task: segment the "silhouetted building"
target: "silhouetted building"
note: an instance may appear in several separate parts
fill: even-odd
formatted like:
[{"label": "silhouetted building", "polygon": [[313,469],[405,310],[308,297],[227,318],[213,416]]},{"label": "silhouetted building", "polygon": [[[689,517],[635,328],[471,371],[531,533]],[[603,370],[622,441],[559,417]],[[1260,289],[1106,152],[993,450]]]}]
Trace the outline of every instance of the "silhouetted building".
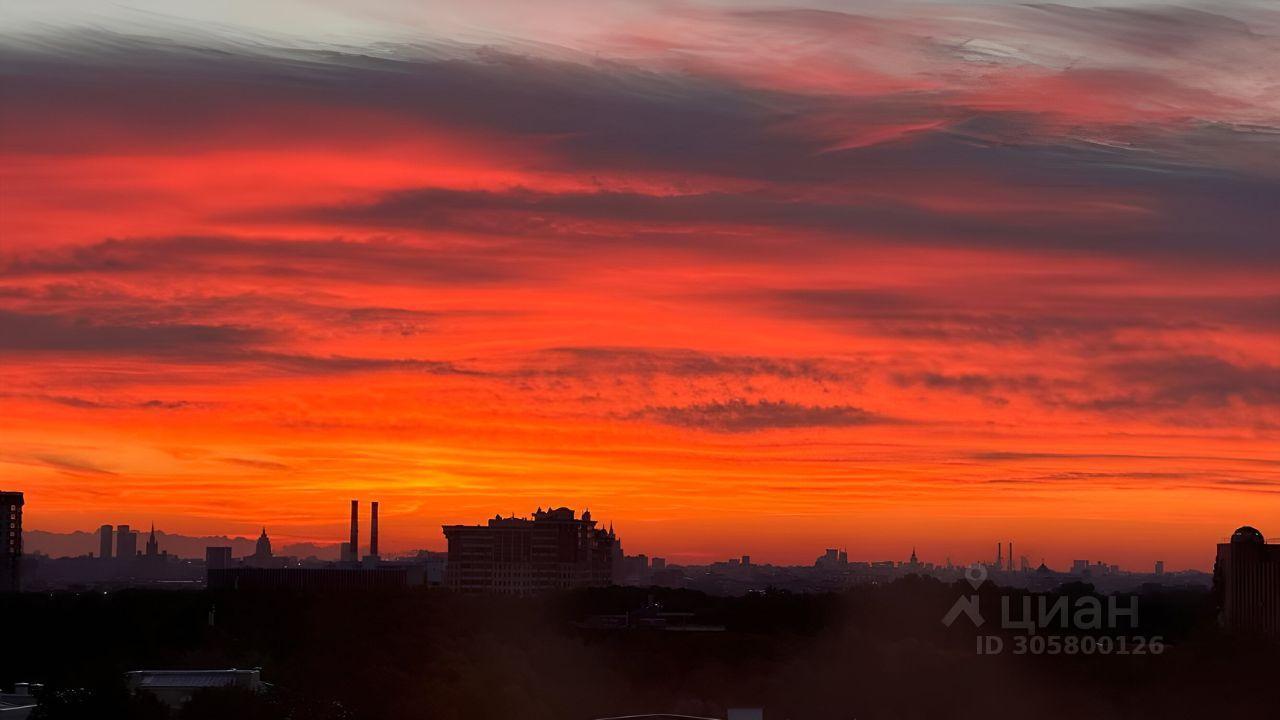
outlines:
[{"label": "silhouetted building", "polygon": [[21,588],[21,573],[23,549],[22,520],[24,497],[21,492],[0,492],[0,592],[18,592]]},{"label": "silhouetted building", "polygon": [[398,588],[422,584],[424,574],[422,570],[404,565],[381,565],[374,568],[333,567],[315,568],[264,568],[246,567],[219,569],[208,569],[207,574],[207,587],[212,590],[239,590],[254,591],[295,590],[323,592]]},{"label": "silhouetted building", "polygon": [[343,559],[353,562],[359,562],[359,527],[358,514],[359,500],[352,500],[351,503],[349,548],[350,556]]},{"label": "silhouetted building", "polygon": [[145,551],[145,556],[149,558],[154,558],[159,556],[158,542],[156,537],[154,524],[153,522],[150,532]]},{"label": "silhouetted building", "polygon": [[1260,531],[1248,525],[1235,530],[1228,543],[1218,544],[1214,574],[1215,586],[1222,611],[1222,619],[1225,626],[1232,631],[1280,635],[1280,544],[1268,544]]},{"label": "silhouetted building", "polygon": [[618,559],[616,552],[614,558],[615,584],[647,584],[649,572],[649,558],[643,554],[633,556],[625,555]]},{"label": "silhouetted building", "polygon": [[379,503],[374,500],[371,504],[370,531],[370,541],[369,556],[376,560],[379,556],[378,544],[379,540],[378,536],[379,532],[378,515]]},{"label": "silhouetted building", "polygon": [[105,560],[110,560],[113,556],[113,542],[114,538],[112,525],[105,524],[100,527],[98,532],[99,538],[99,558]]},{"label": "silhouetted building", "polygon": [[130,530],[130,526],[126,525],[119,525],[116,531],[116,557],[123,562],[127,562],[135,558],[137,554],[137,538],[138,532]]},{"label": "silhouetted building", "polygon": [[206,568],[209,570],[220,569],[224,569],[233,567],[232,548],[224,546],[211,546],[206,548]]},{"label": "silhouetted building", "polygon": [[448,553],[436,551],[420,550],[412,563],[421,567],[424,574],[424,584],[431,586],[442,586],[445,581]]},{"label": "silhouetted building", "polygon": [[843,568],[848,565],[848,557],[847,552],[836,548],[827,548],[822,556],[815,560],[814,566],[823,569],[834,569]]},{"label": "silhouetted building", "polygon": [[615,551],[618,541],[615,533],[596,528],[588,510],[579,520],[572,509],[562,507],[543,511],[540,507],[531,519],[495,517],[482,526],[449,525],[442,528],[448,541],[448,562],[446,570],[446,586],[458,591],[527,594],[559,589],[608,585],[612,582]]},{"label": "silhouetted building", "polygon": [[1165,564],[1163,560],[1159,560],[1155,562],[1154,569],[1154,575],[1164,575]]},{"label": "silhouetted building", "polygon": [[143,554],[139,558],[132,571],[137,578],[148,580],[155,580],[170,579],[169,574],[174,570],[170,565],[170,558],[168,553],[160,550],[155,528],[153,523],[150,530]]},{"label": "silhouetted building", "polygon": [[251,567],[262,568],[270,568],[281,567],[284,561],[274,557],[271,542],[263,526],[260,536],[257,541],[255,551],[252,555],[244,558],[244,564]]},{"label": "silhouetted building", "polygon": [[257,541],[254,557],[261,559],[270,559],[273,555],[270,540],[266,532],[265,527],[263,527],[259,538]]}]

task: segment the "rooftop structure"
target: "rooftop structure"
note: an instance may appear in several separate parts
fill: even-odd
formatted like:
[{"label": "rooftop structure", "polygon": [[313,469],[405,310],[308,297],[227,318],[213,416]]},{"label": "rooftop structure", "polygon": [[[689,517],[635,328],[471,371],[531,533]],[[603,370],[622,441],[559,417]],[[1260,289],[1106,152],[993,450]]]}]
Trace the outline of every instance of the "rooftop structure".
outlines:
[{"label": "rooftop structure", "polygon": [[128,689],[137,692],[149,692],[171,707],[176,709],[189,701],[194,693],[202,689],[236,687],[257,692],[264,690],[266,686],[261,680],[259,670],[226,669],[222,670],[144,670],[127,672],[125,676]]},{"label": "rooftop structure", "polygon": [[1236,632],[1280,635],[1280,544],[1268,544],[1260,531],[1250,526],[1244,526],[1234,531],[1228,543],[1218,544],[1214,575],[1214,579],[1221,607],[1223,624],[1229,629]]},{"label": "rooftop structure", "polygon": [[38,684],[24,683],[15,683],[12,693],[0,692],[0,720],[25,720],[33,714],[38,704],[36,697],[42,686]]}]

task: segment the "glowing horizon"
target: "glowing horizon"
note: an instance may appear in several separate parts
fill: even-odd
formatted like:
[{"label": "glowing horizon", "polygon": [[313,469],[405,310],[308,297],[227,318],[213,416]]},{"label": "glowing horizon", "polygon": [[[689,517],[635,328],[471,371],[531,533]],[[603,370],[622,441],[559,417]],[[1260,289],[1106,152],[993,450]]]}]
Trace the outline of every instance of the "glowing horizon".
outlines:
[{"label": "glowing horizon", "polygon": [[977,560],[1012,539],[1019,554],[1060,567],[1079,557],[1139,567],[1209,568],[1214,544],[1244,523],[1280,535],[1280,91],[1280,11],[1258,2],[1133,3],[1125,8],[910,2],[740,4],[624,1],[577,6],[384,3],[364,12],[323,1],[254,6],[136,2],[124,8],[12,2],[0,17],[0,487],[26,492],[26,528],[65,532],[126,523],[190,535],[270,533],[278,543],[341,541],[350,498],[381,501],[383,547],[442,549],[441,527],[562,504],[616,525],[626,551],[692,562],[748,554],[760,562],[808,563],[826,547],[847,547],[851,557]]}]

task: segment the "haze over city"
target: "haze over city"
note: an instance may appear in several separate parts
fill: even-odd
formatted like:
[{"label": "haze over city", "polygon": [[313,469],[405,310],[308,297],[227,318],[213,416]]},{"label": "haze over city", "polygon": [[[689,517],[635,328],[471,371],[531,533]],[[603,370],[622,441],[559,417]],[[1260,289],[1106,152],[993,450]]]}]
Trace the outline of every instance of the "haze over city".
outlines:
[{"label": "haze over city", "polygon": [[619,528],[631,550],[697,563],[748,553],[759,562],[807,563],[829,546],[863,559],[988,560],[999,541],[1060,569],[1079,557],[1139,568],[1211,569],[1215,545],[1241,525],[1280,529],[1280,252],[1280,94],[1280,12],[1266,2],[1129,3],[1128,7],[900,2],[600,3],[270,3],[4,3],[0,29],[0,485],[24,492],[27,531],[90,532],[105,522],[183,534],[256,536],[267,525],[276,544],[340,542],[347,497],[379,497],[386,553],[444,547],[440,527],[567,504]]}]

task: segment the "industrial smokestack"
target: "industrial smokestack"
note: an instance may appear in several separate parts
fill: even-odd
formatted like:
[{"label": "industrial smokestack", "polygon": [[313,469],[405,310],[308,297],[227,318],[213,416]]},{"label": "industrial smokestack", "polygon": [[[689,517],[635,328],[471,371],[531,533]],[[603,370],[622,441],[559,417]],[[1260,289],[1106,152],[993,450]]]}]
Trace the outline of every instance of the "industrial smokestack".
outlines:
[{"label": "industrial smokestack", "polygon": [[1003,569],[1003,559],[1002,554],[1003,548],[1003,544],[997,542],[997,548],[996,569]]},{"label": "industrial smokestack", "polygon": [[378,534],[379,530],[378,521],[378,510],[379,504],[376,500],[371,503],[371,523],[370,556],[378,558]]},{"label": "industrial smokestack", "polygon": [[1008,571],[1015,571],[1014,562],[1014,555],[1013,544],[1010,540],[1008,550]]},{"label": "industrial smokestack", "polygon": [[358,512],[359,500],[351,500],[351,507],[350,530],[350,546],[351,560],[355,561],[359,561],[359,541],[358,518]]}]

